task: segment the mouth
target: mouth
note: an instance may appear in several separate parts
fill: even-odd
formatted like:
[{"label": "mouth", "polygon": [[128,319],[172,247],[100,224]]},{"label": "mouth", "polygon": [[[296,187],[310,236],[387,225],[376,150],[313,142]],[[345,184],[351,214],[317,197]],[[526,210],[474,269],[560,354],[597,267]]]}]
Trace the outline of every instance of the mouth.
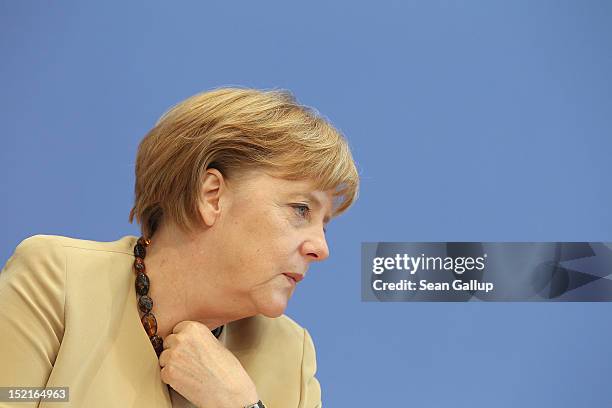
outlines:
[{"label": "mouth", "polygon": [[286,276],[291,279],[296,283],[300,282],[304,277],[303,275],[296,273],[282,273]]}]

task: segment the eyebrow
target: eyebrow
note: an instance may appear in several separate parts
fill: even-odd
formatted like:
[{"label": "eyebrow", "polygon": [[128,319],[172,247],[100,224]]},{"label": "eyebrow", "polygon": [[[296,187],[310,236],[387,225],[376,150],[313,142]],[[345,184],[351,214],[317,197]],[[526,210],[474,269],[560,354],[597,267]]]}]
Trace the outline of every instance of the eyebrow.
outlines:
[{"label": "eyebrow", "polygon": [[[302,195],[313,202],[318,208],[322,208],[323,206],[320,200],[310,192],[306,192],[308,193],[300,193],[300,195]],[[325,214],[324,220],[323,220],[325,224],[328,224],[331,219],[332,215],[331,214],[327,214],[326,216]]]}]

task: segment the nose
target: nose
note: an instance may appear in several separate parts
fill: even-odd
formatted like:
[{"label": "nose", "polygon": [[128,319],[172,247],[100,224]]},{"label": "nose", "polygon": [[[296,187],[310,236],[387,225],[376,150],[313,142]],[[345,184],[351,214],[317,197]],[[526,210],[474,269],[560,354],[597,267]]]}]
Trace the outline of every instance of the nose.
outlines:
[{"label": "nose", "polygon": [[311,261],[323,261],[329,257],[329,248],[328,248],[324,232],[321,228],[318,232],[313,231],[307,238],[303,243],[302,248],[302,254],[307,257]]}]

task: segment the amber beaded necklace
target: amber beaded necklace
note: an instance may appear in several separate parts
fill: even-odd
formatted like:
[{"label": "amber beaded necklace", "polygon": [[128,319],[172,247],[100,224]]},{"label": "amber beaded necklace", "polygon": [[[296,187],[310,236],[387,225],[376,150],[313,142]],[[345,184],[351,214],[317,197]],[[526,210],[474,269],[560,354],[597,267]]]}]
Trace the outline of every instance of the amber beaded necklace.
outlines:
[{"label": "amber beaded necklace", "polygon": [[[151,241],[140,236],[134,248],[135,261],[134,262],[134,268],[136,275],[136,279],[135,284],[136,292],[139,297],[138,302],[138,307],[143,314],[141,321],[145,330],[158,357],[163,350],[163,339],[157,333],[157,321],[152,311],[153,305],[153,301],[148,295],[150,284],[146,271],[144,260],[146,253],[146,247],[148,247]],[[223,329],[223,325],[211,331],[218,339]]]}]

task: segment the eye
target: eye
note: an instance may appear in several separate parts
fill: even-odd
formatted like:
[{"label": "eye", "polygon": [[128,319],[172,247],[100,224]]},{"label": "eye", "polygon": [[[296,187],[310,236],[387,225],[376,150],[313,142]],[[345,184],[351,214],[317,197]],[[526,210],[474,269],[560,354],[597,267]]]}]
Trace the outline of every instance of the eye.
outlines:
[{"label": "eye", "polygon": [[[310,207],[306,204],[294,204],[292,205],[291,205],[299,216],[304,219],[309,219],[311,215],[311,211]],[[328,233],[327,232],[327,229],[324,225],[323,230],[324,234]]]},{"label": "eye", "polygon": [[304,218],[308,218],[310,216],[310,212],[311,210],[308,205],[302,204],[296,204],[292,206],[296,211],[300,217]]}]

